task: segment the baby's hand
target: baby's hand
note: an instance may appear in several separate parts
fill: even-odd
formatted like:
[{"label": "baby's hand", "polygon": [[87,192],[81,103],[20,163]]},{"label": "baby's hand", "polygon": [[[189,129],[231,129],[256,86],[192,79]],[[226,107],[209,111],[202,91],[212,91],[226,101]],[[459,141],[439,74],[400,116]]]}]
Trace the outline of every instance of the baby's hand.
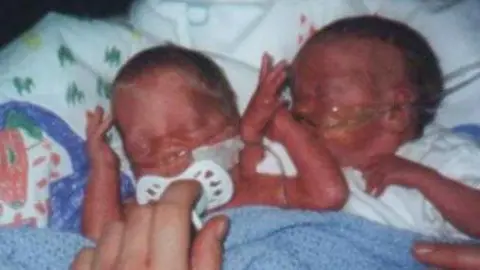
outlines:
[{"label": "baby's hand", "polygon": [[284,142],[285,138],[290,136],[290,134],[294,133],[298,134],[298,132],[302,132],[310,134],[314,140],[316,136],[308,130],[293,117],[292,113],[288,110],[286,106],[280,106],[275,112],[273,118],[268,127],[267,134],[266,134],[269,139],[280,142]]},{"label": "baby's hand", "polygon": [[261,138],[268,122],[271,120],[275,112],[282,103],[279,97],[279,91],[286,79],[286,62],[282,61],[272,67],[272,60],[269,55],[265,54],[262,59],[262,63],[259,78],[259,82],[256,90],[248,105],[241,122],[241,130],[242,138],[246,141],[253,141],[258,142]]},{"label": "baby's hand", "polygon": [[91,166],[96,167],[96,166],[100,167],[115,168],[115,170],[118,165],[118,158],[108,144],[105,139],[105,134],[112,126],[112,118],[108,114],[104,119],[104,110],[98,105],[94,111],[88,111],[86,115],[87,119],[86,135],[87,137],[86,144]]},{"label": "baby's hand", "polygon": [[438,177],[439,174],[434,170],[417,163],[411,161],[392,154],[393,155],[383,156],[377,159],[377,161],[363,171],[363,175],[366,181],[366,192],[374,196],[380,196],[388,186],[397,185],[409,188],[416,188],[419,182],[428,177]]},{"label": "baby's hand", "polygon": [[272,58],[266,54],[262,57],[262,64],[259,76],[259,81],[258,86],[245,111],[240,124],[240,132],[242,140],[247,144],[241,152],[240,157],[240,165],[243,177],[248,178],[256,174],[256,169],[257,165],[262,159],[264,155],[264,151],[262,141],[267,125],[274,115],[276,110],[281,104],[279,97],[279,91],[286,78],[286,63],[283,61],[272,67]]}]

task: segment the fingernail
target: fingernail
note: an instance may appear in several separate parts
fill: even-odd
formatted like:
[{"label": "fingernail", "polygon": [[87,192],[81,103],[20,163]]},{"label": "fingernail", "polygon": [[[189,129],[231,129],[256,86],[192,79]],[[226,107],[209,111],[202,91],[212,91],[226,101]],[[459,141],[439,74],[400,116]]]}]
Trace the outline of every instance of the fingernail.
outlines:
[{"label": "fingernail", "polygon": [[223,241],[226,236],[229,226],[229,224],[228,219],[225,218],[217,228],[216,232],[216,236],[219,240]]},{"label": "fingernail", "polygon": [[372,189],[370,193],[372,196],[376,196],[376,193],[379,191],[377,190],[379,189],[375,188],[373,189]]},{"label": "fingernail", "polygon": [[423,246],[425,247],[417,247],[415,250],[417,254],[427,254],[432,252],[434,250],[430,247]]}]

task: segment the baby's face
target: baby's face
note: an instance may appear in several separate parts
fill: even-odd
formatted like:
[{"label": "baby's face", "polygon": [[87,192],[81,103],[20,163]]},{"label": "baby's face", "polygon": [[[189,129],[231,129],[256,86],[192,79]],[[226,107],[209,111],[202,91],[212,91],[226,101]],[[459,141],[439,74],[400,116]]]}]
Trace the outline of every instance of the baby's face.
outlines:
[{"label": "baby's face", "polygon": [[293,90],[294,104],[293,111],[306,127],[323,137],[328,148],[343,166],[354,166],[360,163],[368,157],[395,147],[383,144],[385,140],[381,139],[385,134],[382,121],[392,108],[392,96],[397,83],[402,82],[404,68],[402,54],[392,46],[375,40],[363,40],[346,38],[319,44],[308,45],[297,58],[293,65],[295,78]]},{"label": "baby's face", "polygon": [[[223,114],[218,99],[213,97],[198,89],[200,85],[194,83],[190,76],[176,70],[158,70],[160,71],[140,77],[130,85],[117,87],[117,93],[113,101],[114,116],[122,134],[126,152],[132,164],[134,172],[137,177],[148,174],[161,175],[166,177],[173,176],[182,172],[192,163],[191,151],[200,146],[214,144],[237,135],[237,119],[230,119]],[[135,94],[135,89],[140,89],[141,94]]]}]

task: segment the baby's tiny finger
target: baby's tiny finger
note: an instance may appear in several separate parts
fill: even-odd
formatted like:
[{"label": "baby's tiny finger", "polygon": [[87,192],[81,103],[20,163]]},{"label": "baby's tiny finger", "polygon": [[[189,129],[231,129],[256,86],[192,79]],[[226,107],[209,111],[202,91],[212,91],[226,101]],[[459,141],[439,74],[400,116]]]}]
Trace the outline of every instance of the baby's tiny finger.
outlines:
[{"label": "baby's tiny finger", "polygon": [[97,105],[95,109],[95,113],[100,114],[103,116],[104,111],[103,107],[102,107],[99,105]]},{"label": "baby's tiny finger", "polygon": [[269,77],[273,79],[274,78],[278,76],[282,73],[286,73],[287,62],[284,60],[282,60],[274,66],[272,72],[268,75],[270,75]]},{"label": "baby's tiny finger", "polygon": [[378,188],[379,184],[379,182],[377,177],[375,174],[368,172],[370,173],[364,173],[364,177],[366,185],[365,190],[366,193],[371,195],[374,196],[373,194],[375,193]]},{"label": "baby's tiny finger", "polygon": [[369,178],[370,179],[371,179],[369,194],[374,197],[377,197],[381,195],[384,191],[386,187],[387,183],[385,180],[384,175],[381,171],[374,171],[370,173]]},{"label": "baby's tiny finger", "polygon": [[282,79],[282,81],[286,79],[287,75],[286,68],[286,63],[287,62],[283,61],[281,62],[275,66],[274,70],[269,74],[267,79],[266,80],[268,83],[272,84],[280,78]]},{"label": "baby's tiny finger", "polygon": [[277,91],[281,90],[281,86],[285,83],[287,76],[287,74],[285,70],[281,71],[280,71],[278,75],[272,80],[272,84]]},{"label": "baby's tiny finger", "polygon": [[372,193],[375,189],[375,185],[370,181],[366,181],[365,193],[366,192],[368,194],[372,194]]},{"label": "baby's tiny finger", "polygon": [[381,184],[376,185],[374,189],[372,191],[371,195],[374,197],[378,197],[382,195],[386,188],[386,187],[383,183],[379,183]]},{"label": "baby's tiny finger", "polygon": [[92,122],[93,114],[89,111],[87,111],[86,114],[86,133],[87,137],[91,136],[92,134],[93,131],[94,133],[93,120]]},{"label": "baby's tiny finger", "polygon": [[264,54],[266,55],[266,64],[267,72],[271,71],[271,70],[273,67],[273,57],[268,53]]},{"label": "baby's tiny finger", "polygon": [[280,64],[275,67],[273,71],[269,73],[263,81],[262,84],[262,89],[265,89],[263,94],[271,98],[275,96],[280,87],[285,81],[287,77],[286,71],[285,69],[285,65]]},{"label": "baby's tiny finger", "polygon": [[96,108],[95,111],[92,112],[89,119],[92,127],[96,127],[101,124],[101,120],[103,117],[103,113],[99,112]]},{"label": "baby's tiny finger", "polygon": [[99,136],[102,136],[112,127],[113,123],[113,118],[109,113],[103,120],[100,125],[97,132]]},{"label": "baby's tiny finger", "polygon": [[269,59],[268,58],[268,54],[266,53],[265,52],[262,56],[261,62],[261,66],[259,76],[259,82],[262,82],[265,78],[265,77],[268,73],[268,63]]}]

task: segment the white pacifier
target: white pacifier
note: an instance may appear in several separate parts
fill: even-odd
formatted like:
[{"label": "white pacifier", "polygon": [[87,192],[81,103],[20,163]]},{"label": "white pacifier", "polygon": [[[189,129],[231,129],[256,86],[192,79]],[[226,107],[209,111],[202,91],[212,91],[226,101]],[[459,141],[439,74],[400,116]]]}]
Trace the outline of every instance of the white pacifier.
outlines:
[{"label": "white pacifier", "polygon": [[197,202],[192,213],[192,220],[196,228],[199,229],[202,227],[201,216],[206,210],[212,209],[220,206],[228,202],[233,197],[233,182],[228,172],[214,162],[209,160],[203,160],[195,163],[184,172],[177,176],[168,178],[154,175],[146,175],[140,178],[137,184],[136,191],[137,202],[142,205],[159,199],[170,184],[179,180],[188,180],[192,179],[199,182],[202,187],[202,194],[200,198]]}]

